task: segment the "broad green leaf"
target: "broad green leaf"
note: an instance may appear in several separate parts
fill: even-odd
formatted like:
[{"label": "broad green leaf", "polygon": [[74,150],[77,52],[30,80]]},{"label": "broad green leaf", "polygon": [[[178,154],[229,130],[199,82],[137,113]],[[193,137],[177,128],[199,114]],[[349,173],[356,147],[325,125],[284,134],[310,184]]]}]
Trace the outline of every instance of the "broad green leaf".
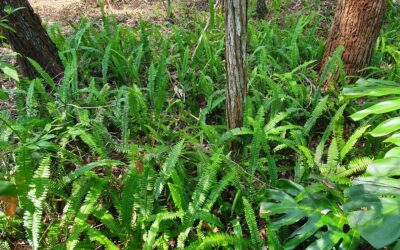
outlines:
[{"label": "broad green leaf", "polygon": [[[315,186],[308,189],[298,188],[298,184],[292,185],[288,182],[284,183],[279,180],[278,185],[282,190],[276,190],[270,189],[266,191],[267,195],[267,201],[262,203],[260,207],[260,217],[267,219],[270,229],[278,231],[281,227],[290,226],[302,220],[306,221],[294,230],[284,244],[284,249],[293,249],[298,248],[300,244],[309,244],[307,249],[330,249],[335,245],[339,243],[340,246],[348,245],[352,245],[354,231],[343,232],[343,226],[347,224],[347,219],[341,208],[334,202],[326,197],[323,191],[317,194],[313,194],[311,190],[315,190]],[[325,227],[327,231],[320,231]],[[303,249],[307,245],[300,245]]]},{"label": "broad green leaf", "polygon": [[395,179],[390,177],[385,177],[369,176],[367,177],[362,177],[356,178],[353,182],[353,187],[349,191],[345,191],[350,195],[355,196],[359,195],[360,197],[365,196],[365,193],[368,193],[369,195],[390,196],[400,196],[400,180]]},{"label": "broad green leaf", "polygon": [[396,157],[394,157],[390,158],[380,159],[373,162],[367,169],[367,173],[374,176],[395,176],[400,175],[400,158]]},{"label": "broad green leaf", "polygon": [[371,135],[375,137],[385,136],[391,133],[400,129],[400,117],[396,117],[387,120],[378,125],[374,130],[370,132]]},{"label": "broad green leaf", "polygon": [[349,88],[344,88],[342,93],[346,96],[356,98],[354,97],[373,96],[384,96],[389,95],[400,94],[400,86],[398,83],[390,81],[371,79],[365,80],[367,79],[359,79],[356,84],[356,85]]},{"label": "broad green leaf", "polygon": [[391,244],[400,238],[400,180],[396,178],[392,178],[389,176],[396,176],[400,175],[400,170],[399,166],[400,162],[400,157],[392,157],[381,159],[374,161],[367,169],[367,173],[371,176],[356,178],[353,182],[354,186],[344,192],[348,199],[344,206],[345,211],[349,212],[349,225],[357,230],[363,238],[367,240],[370,244],[376,248],[382,248]]},{"label": "broad green leaf", "polygon": [[400,146],[400,133],[396,133],[394,134],[390,137],[383,142],[385,142],[392,143],[396,145],[396,146]]},{"label": "broad green leaf", "polygon": [[355,98],[367,96],[371,96],[376,97],[390,95],[394,94],[399,95],[400,93],[400,88],[396,87],[353,87],[351,88],[344,88],[343,93],[345,96],[349,96]]},{"label": "broad green leaf", "polygon": [[364,118],[369,115],[374,114],[381,114],[391,112],[400,109],[400,99],[396,99],[394,100],[390,100],[379,103],[372,106],[366,109],[360,111],[350,116],[353,120],[358,121]]},{"label": "broad green leaf", "polygon": [[350,196],[349,201],[345,206],[345,211],[350,211],[349,218],[349,225],[357,230],[361,235],[365,239],[373,246],[378,249],[382,248],[396,241],[400,236],[400,199],[384,198],[371,195],[367,192],[356,193],[357,196]]},{"label": "broad green leaf", "polygon": [[395,157],[400,157],[400,147],[396,147],[392,149],[386,153],[384,158]]},{"label": "broad green leaf", "polygon": [[3,70],[4,74],[18,82],[19,82],[19,77],[17,71],[13,68],[7,66],[3,68],[2,67],[2,72]]}]

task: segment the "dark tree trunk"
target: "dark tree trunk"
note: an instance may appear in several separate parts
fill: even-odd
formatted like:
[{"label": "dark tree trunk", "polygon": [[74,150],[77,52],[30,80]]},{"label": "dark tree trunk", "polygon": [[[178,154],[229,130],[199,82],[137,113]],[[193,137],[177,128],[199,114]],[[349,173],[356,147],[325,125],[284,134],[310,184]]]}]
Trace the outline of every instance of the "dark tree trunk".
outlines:
[{"label": "dark tree trunk", "polygon": [[229,128],[234,128],[241,127],[243,123],[243,115],[247,81],[246,70],[246,40],[247,18],[247,1],[243,0],[225,0],[225,35],[227,82],[226,90],[227,96],[226,102],[227,114],[227,120]]},{"label": "dark tree trunk", "polygon": [[266,16],[267,12],[266,0],[257,0],[256,14],[258,18],[264,18]]},{"label": "dark tree trunk", "polygon": [[[21,55],[18,59],[23,75],[31,79],[36,77],[38,74],[26,58],[31,58],[40,64],[43,69],[52,77],[56,79],[61,78],[64,69],[58,55],[57,49],[42,26],[39,16],[35,14],[32,8],[27,0],[0,0],[0,16],[7,16],[8,24],[16,31],[3,30],[5,36],[15,52],[17,52]],[[24,8],[14,13],[9,16],[8,17],[4,10],[5,6],[10,6],[13,8]]]},{"label": "dark tree trunk", "polygon": [[[359,71],[370,64],[374,47],[382,25],[387,4],[387,0],[338,0],[334,22],[328,39],[326,48],[322,63],[321,72],[323,71],[331,55],[340,45],[344,45],[344,50],[342,56],[345,71],[348,76],[358,75]],[[330,79],[325,85],[329,84],[334,79]],[[333,74],[333,78],[338,77]]]}]

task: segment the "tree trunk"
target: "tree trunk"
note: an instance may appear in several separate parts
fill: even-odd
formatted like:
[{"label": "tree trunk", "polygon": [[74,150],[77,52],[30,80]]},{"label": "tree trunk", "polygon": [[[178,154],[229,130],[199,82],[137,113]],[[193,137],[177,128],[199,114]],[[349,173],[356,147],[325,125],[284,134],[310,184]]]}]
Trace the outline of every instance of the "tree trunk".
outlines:
[{"label": "tree trunk", "polygon": [[243,0],[225,0],[225,46],[227,78],[227,84],[226,89],[227,97],[226,101],[227,115],[227,120],[229,128],[235,128],[243,126],[243,115],[247,84],[246,67],[246,40],[247,18],[247,1]]},{"label": "tree trunk", "polygon": [[[328,39],[326,48],[322,63],[321,72],[323,71],[331,55],[341,44],[345,47],[342,56],[345,71],[348,76],[358,75],[359,71],[369,65],[372,57],[374,47],[382,25],[387,4],[387,0],[338,0],[334,22]],[[331,74],[333,78],[338,77],[334,74]],[[326,83],[332,82],[332,79]]]},{"label": "tree trunk", "polygon": [[267,12],[266,0],[257,0],[256,13],[257,17],[260,18],[264,18],[266,16]]},{"label": "tree trunk", "polygon": [[[39,16],[35,14],[32,8],[27,0],[0,0],[0,16],[5,17],[8,21],[9,26],[13,28],[15,32],[5,29],[3,29],[4,34],[15,52],[18,52],[21,56],[18,57],[18,63],[21,68],[23,75],[31,79],[35,78],[39,74],[37,72],[26,58],[31,58],[40,64],[43,69],[52,77],[56,79],[61,78],[64,69],[58,54],[56,47],[41,24]],[[23,8],[8,16],[3,9],[7,6],[11,6],[13,8]]]}]

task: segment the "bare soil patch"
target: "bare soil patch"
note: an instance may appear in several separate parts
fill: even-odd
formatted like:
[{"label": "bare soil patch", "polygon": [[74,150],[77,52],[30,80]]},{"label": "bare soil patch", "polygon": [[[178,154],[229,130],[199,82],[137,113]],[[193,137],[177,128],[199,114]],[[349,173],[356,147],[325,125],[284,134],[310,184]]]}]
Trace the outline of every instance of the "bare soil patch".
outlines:
[{"label": "bare soil patch", "polygon": [[[41,17],[44,23],[50,25],[55,23],[59,23],[63,26],[68,26],[68,22],[74,22],[78,20],[80,16],[84,16],[90,19],[94,19],[95,20],[100,18],[102,14],[100,6],[97,4],[97,0],[31,0],[29,1],[34,9]],[[111,1],[111,5],[105,7],[105,11],[109,14],[114,15],[122,21],[128,24],[136,23],[140,19],[145,19],[164,18],[164,11],[161,1],[155,0],[115,0]]]}]

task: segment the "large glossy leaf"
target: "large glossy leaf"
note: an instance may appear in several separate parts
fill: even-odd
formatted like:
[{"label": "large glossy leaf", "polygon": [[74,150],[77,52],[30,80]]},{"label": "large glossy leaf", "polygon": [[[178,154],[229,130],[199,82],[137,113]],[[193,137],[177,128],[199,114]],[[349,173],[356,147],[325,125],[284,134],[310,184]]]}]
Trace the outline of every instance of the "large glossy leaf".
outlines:
[{"label": "large glossy leaf", "polygon": [[349,201],[344,207],[346,211],[350,211],[349,220],[349,225],[357,230],[361,235],[365,239],[373,246],[378,249],[386,246],[396,241],[400,236],[400,199],[380,197],[377,195],[372,195],[366,185],[356,185],[349,190]]},{"label": "large glossy leaf", "polygon": [[345,211],[349,212],[349,223],[351,227],[356,229],[364,239],[366,239],[370,244],[376,248],[382,248],[398,240],[400,236],[400,180],[392,177],[400,175],[400,170],[399,166],[400,162],[400,157],[392,157],[377,160],[368,166],[367,171],[368,176],[355,179],[352,187],[345,192],[348,197],[348,201],[344,206]]},{"label": "large glossy leaf", "polygon": [[370,107],[366,109],[360,111],[350,116],[353,120],[357,121],[362,119],[372,114],[381,114],[391,112],[400,109],[400,99],[396,99],[394,100],[390,100],[381,102]]},{"label": "large glossy leaf", "polygon": [[371,79],[365,80],[367,79],[361,79],[357,81],[356,85],[349,88],[344,88],[343,93],[346,96],[354,97],[373,96],[384,96],[389,95],[400,94],[400,84],[399,84],[395,82],[380,80]]},{"label": "large glossy leaf", "polygon": [[400,147],[396,147],[390,150],[385,154],[385,158],[394,157],[400,157]]},{"label": "large glossy leaf", "polygon": [[400,175],[400,158],[398,157],[392,157],[390,158],[380,159],[373,162],[367,169],[367,173],[368,173],[374,176],[395,176]]},{"label": "large glossy leaf", "polygon": [[396,133],[394,134],[384,141],[385,142],[391,143],[396,145],[399,146],[400,146],[400,133]]},{"label": "large glossy leaf", "polygon": [[[267,190],[267,202],[261,203],[260,213],[261,217],[266,218],[272,230],[277,230],[284,226],[289,226],[297,223],[297,229],[292,232],[289,239],[284,245],[284,249],[294,249],[307,240],[314,236],[317,240],[311,241],[307,249],[330,249],[340,242],[340,245],[346,249],[354,249],[357,242],[356,232],[353,229],[348,232],[343,232],[343,228],[347,223],[347,218],[336,202],[327,197],[327,193],[323,191],[313,194],[311,190],[306,189],[302,191],[295,185],[288,185],[288,180],[285,185],[278,185],[282,190]],[[306,223],[299,222],[304,220]],[[316,187],[309,187],[312,189]]]},{"label": "large glossy leaf", "polygon": [[400,117],[396,117],[387,120],[378,125],[377,127],[370,132],[371,135],[375,137],[385,136],[400,129]]},{"label": "large glossy leaf", "polygon": [[2,70],[6,76],[7,76],[18,82],[19,80],[18,72],[13,68],[7,66],[3,68],[2,69]]}]

